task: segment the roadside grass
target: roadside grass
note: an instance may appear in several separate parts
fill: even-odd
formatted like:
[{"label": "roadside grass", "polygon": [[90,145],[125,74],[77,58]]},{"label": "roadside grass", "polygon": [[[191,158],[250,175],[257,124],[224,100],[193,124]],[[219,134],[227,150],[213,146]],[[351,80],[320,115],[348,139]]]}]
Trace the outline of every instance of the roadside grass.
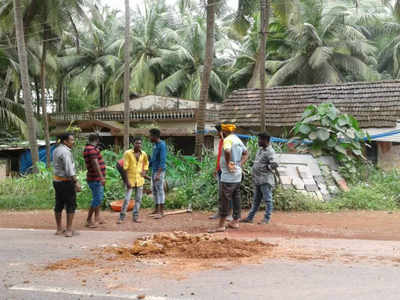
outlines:
[{"label": "roadside grass", "polygon": [[[310,212],[325,211],[356,210],[385,210],[394,211],[400,209],[400,173],[396,171],[386,173],[375,169],[366,181],[353,184],[349,192],[342,192],[330,201],[324,202],[317,201],[306,195],[291,189],[285,189],[278,187],[274,192],[274,204],[275,210],[286,211],[306,211]],[[6,179],[0,183],[0,209],[11,210],[52,209],[54,204],[54,193],[52,182],[51,172],[47,171],[38,174],[17,178]],[[207,172],[199,172],[196,176],[192,176],[185,184],[173,187],[167,195],[166,205],[167,209],[186,208],[190,203],[195,210],[211,210],[217,206],[217,194],[216,183],[211,173]],[[124,192],[122,184],[118,178],[109,181],[105,192],[107,203],[116,199],[123,199]],[[85,172],[80,172],[79,176],[83,185],[83,191],[77,195],[78,208],[85,209],[89,207],[91,199],[90,190],[84,180]],[[146,208],[153,206],[152,199],[145,194],[141,207]],[[243,206],[247,208],[247,202]]]},{"label": "roadside grass", "polygon": [[[353,181],[349,192],[341,192],[329,201],[323,202],[315,200],[308,196],[291,189],[287,190],[279,187],[274,191],[274,204],[275,210],[286,211],[308,211],[312,212],[321,211],[356,210],[400,210],[400,171],[383,172],[371,166],[359,167],[357,179]],[[215,166],[215,157],[210,153],[206,153],[201,162],[190,156],[184,156],[175,152],[170,145],[167,161],[167,184],[168,190],[166,202],[166,209],[176,209],[185,208],[191,205],[194,210],[213,210],[217,205],[217,184],[213,174]],[[39,173],[17,178],[8,178],[0,182],[0,209],[11,210],[52,209],[54,205],[54,190],[52,184],[52,170],[46,169],[44,165],[39,164]],[[124,198],[124,189],[119,173],[115,167],[116,161],[122,157],[122,152],[116,153],[104,149],[103,154],[107,168],[107,182],[105,190],[105,200],[103,208],[107,208],[110,202]],[[85,209],[90,206],[91,193],[85,179],[84,162],[82,158],[83,142],[77,144],[74,152],[78,173],[78,178],[82,185],[82,190],[77,197],[78,208]],[[247,176],[242,185],[242,208],[248,208],[251,202],[252,192],[251,179]],[[143,208],[151,207],[154,203],[149,196],[145,195],[142,204]],[[144,141],[144,149],[147,153],[151,153],[151,145],[148,141]],[[150,189],[148,181],[145,188]],[[251,166],[246,166],[247,173]]]}]

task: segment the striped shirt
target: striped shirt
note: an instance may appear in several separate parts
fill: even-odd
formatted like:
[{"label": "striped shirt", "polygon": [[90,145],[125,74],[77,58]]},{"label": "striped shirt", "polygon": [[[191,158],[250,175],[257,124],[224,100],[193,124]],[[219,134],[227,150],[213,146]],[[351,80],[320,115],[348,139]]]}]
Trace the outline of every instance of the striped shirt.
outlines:
[{"label": "striped shirt", "polygon": [[105,178],[106,172],[105,164],[99,149],[95,146],[88,143],[85,147],[83,154],[85,160],[87,171],[87,181],[100,181],[101,179],[96,169],[92,163],[92,159],[93,160],[97,159],[102,173],[103,178]]}]

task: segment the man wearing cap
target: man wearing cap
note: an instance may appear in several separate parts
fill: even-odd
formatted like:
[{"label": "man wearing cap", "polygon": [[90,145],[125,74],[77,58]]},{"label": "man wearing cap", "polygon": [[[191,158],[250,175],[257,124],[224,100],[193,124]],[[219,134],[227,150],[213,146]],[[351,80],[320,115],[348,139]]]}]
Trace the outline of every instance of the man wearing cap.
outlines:
[{"label": "man wearing cap", "polygon": [[221,127],[224,139],[223,146],[223,153],[220,164],[221,170],[221,189],[219,211],[220,217],[218,227],[214,229],[209,232],[222,232],[226,230],[225,221],[229,213],[229,202],[232,201],[233,213],[233,220],[227,226],[233,229],[239,229],[239,221],[241,212],[240,201],[240,187],[242,179],[242,167],[248,159],[248,152],[242,141],[233,133],[237,127],[233,124],[222,124]]},{"label": "man wearing cap", "polygon": [[[214,177],[216,177],[218,182],[218,204],[220,200],[221,190],[220,184],[221,180],[221,173],[222,173],[220,165],[221,158],[222,154],[224,138],[222,131],[222,129],[221,124],[217,124],[215,127],[220,138],[218,146],[218,150],[216,164],[216,168],[214,172]],[[213,215],[209,217],[210,220],[218,219],[220,214],[219,215],[219,211],[217,208],[217,212]],[[229,221],[233,221],[232,216],[228,216],[227,219]],[[232,202],[229,203],[229,208],[232,209]]]}]

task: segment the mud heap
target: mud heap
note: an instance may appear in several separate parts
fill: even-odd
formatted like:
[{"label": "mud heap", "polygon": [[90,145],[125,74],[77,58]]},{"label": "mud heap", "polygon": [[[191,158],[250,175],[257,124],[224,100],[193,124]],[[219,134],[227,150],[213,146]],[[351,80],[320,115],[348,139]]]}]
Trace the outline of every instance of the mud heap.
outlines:
[{"label": "mud heap", "polygon": [[160,233],[137,239],[131,248],[115,248],[116,253],[125,257],[128,254],[139,257],[156,257],[163,256],[183,258],[199,258],[203,259],[212,258],[234,258],[249,257],[264,254],[271,250],[276,245],[261,242],[257,240],[253,241],[248,241],[214,237],[208,234],[189,234],[185,232],[176,232],[172,233]]}]

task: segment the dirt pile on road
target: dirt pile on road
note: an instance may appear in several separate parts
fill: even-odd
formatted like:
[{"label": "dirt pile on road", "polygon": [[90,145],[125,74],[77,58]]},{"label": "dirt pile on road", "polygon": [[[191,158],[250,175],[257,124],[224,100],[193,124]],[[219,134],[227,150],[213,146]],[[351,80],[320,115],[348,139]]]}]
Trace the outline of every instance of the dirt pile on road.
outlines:
[{"label": "dirt pile on road", "polygon": [[172,233],[160,233],[144,237],[136,240],[131,248],[115,248],[113,252],[124,257],[130,255],[138,257],[155,257],[164,256],[182,258],[199,258],[203,259],[214,258],[234,258],[249,257],[268,253],[275,245],[255,240],[255,241],[236,240],[232,239],[214,237],[208,234],[189,234],[185,232],[176,232]]}]

